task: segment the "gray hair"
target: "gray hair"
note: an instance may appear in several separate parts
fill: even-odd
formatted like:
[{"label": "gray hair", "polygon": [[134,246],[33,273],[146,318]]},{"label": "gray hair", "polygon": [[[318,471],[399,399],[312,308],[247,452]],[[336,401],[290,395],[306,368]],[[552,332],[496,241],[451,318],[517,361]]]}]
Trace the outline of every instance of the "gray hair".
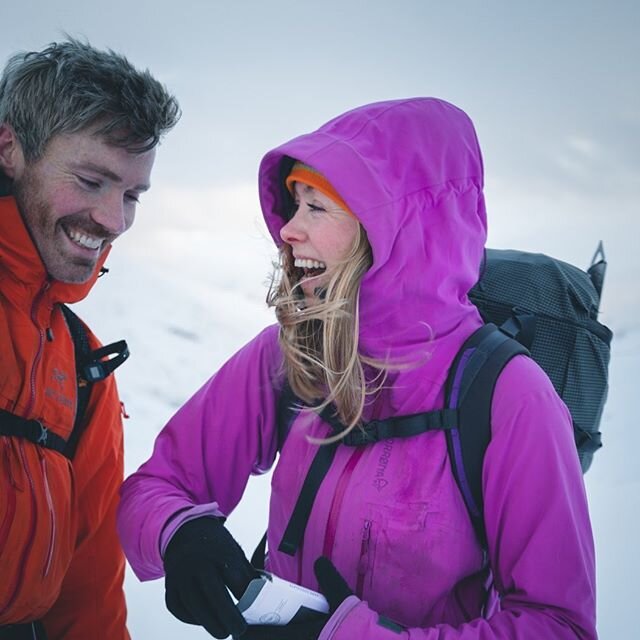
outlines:
[{"label": "gray hair", "polygon": [[123,147],[133,153],[141,153],[155,147],[163,135],[175,125],[181,115],[177,100],[147,70],[141,71],[134,68],[125,57],[110,50],[102,51],[70,37],[67,41],[49,44],[43,51],[18,53],[10,57],[0,78],[0,124],[9,124],[15,132],[27,161],[36,161],[43,153],[48,143],[55,135],[95,128],[94,133],[105,138],[112,145]]}]

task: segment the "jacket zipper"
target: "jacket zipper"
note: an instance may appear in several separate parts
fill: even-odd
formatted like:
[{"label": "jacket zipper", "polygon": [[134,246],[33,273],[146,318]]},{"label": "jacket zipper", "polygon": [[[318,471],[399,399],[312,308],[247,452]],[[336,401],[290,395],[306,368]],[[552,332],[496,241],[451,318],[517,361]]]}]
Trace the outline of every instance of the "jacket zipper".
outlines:
[{"label": "jacket zipper", "polygon": [[16,506],[16,492],[19,488],[13,477],[11,469],[12,463],[9,450],[10,445],[6,438],[3,438],[3,450],[10,489],[5,495],[5,514],[0,529],[0,549],[4,549],[11,525],[15,514]]},{"label": "jacket zipper", "polygon": [[356,594],[359,598],[363,599],[364,581],[369,565],[369,551],[371,531],[372,522],[369,519],[365,520],[362,532],[360,554],[358,566],[358,572],[356,588]]},{"label": "jacket zipper", "polygon": [[28,537],[21,556],[13,585],[9,590],[10,595],[7,601],[0,610],[0,615],[5,613],[13,604],[19,592],[19,588],[23,581],[27,557],[29,556],[34,541],[37,522],[37,504],[35,496],[35,489],[33,480],[24,451],[23,442],[19,440],[18,444],[21,461],[31,489],[31,503],[32,507]]},{"label": "jacket zipper", "polygon": [[48,508],[50,523],[50,534],[43,573],[43,577],[48,576],[52,561],[56,535],[56,520],[47,472],[46,460],[44,454],[40,451],[40,461],[42,472],[46,499]]},{"label": "jacket zipper", "polygon": [[39,327],[37,320],[37,308],[46,291],[50,288],[50,283],[46,281],[34,299],[31,310],[31,319],[38,332],[38,347],[34,357],[29,378],[30,388],[30,397],[28,406],[23,417],[28,417],[32,410],[35,403],[36,392],[35,392],[37,368],[42,357],[45,334],[44,330]]},{"label": "jacket zipper", "polygon": [[331,559],[336,536],[337,524],[345,494],[353,472],[359,460],[364,453],[366,447],[357,447],[354,452],[347,462],[340,475],[333,498],[327,523],[323,548],[323,555]]},{"label": "jacket zipper", "polygon": [[[24,444],[21,440],[17,443],[19,449],[21,462],[31,491],[31,503],[32,509],[28,536],[20,560],[13,585],[9,590],[10,595],[6,603],[0,609],[0,614],[6,612],[13,604],[18,594],[20,586],[23,581],[27,558],[31,551],[34,542],[37,522],[37,504],[34,483],[24,451]],[[29,403],[22,417],[28,417],[32,410],[35,403],[35,385],[37,368],[42,356],[44,340],[44,332],[39,326],[37,320],[37,309],[45,293],[50,287],[49,282],[45,282],[32,302],[30,317],[38,332],[38,346],[33,361],[29,377],[30,391]]]}]

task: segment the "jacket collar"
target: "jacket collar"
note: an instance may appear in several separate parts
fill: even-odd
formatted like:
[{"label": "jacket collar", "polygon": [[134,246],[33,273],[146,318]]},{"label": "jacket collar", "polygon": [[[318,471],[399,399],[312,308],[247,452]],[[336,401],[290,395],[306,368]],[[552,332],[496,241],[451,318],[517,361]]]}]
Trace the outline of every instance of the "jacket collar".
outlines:
[{"label": "jacket collar", "polygon": [[14,198],[10,196],[0,197],[0,278],[7,276],[21,285],[35,291],[39,290],[48,280],[50,284],[49,296],[52,303],[60,302],[69,303],[77,302],[85,298],[93,286],[110,250],[105,251],[101,257],[91,278],[86,283],[66,283],[50,279],[42,262],[38,252],[24,224]]}]

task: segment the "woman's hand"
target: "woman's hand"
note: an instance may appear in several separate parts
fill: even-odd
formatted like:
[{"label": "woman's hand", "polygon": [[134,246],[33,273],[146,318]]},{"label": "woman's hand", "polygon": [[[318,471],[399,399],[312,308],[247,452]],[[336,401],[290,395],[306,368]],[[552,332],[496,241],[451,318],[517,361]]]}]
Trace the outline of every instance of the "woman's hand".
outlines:
[{"label": "woman's hand", "polygon": [[325,557],[319,557],[314,564],[314,571],[319,584],[320,590],[329,603],[330,613],[319,618],[305,622],[293,623],[281,626],[277,625],[249,625],[245,633],[234,637],[240,640],[317,640],[321,632],[329,618],[346,598],[354,594],[346,582],[329,559]]},{"label": "woman's hand", "polygon": [[230,635],[239,636],[246,630],[247,624],[229,594],[228,589],[237,599],[243,594],[251,580],[258,576],[258,572],[252,567],[241,548],[224,525],[222,519],[211,517],[202,517],[187,522],[180,526],[171,539],[166,549],[164,557],[165,575],[165,601],[170,612],[181,621],[202,626],[215,638],[226,638]]}]

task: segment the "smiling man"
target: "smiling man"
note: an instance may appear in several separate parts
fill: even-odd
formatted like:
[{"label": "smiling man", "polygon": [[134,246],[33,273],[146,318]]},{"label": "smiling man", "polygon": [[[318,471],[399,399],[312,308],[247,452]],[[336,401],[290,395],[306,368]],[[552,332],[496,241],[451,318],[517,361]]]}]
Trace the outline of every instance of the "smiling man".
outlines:
[{"label": "smiling man", "polygon": [[[123,56],[71,39],[37,52],[21,53],[9,59],[0,82],[0,639],[59,640],[127,640],[123,587],[124,561],[115,530],[115,511],[123,470],[121,407],[112,375],[93,384],[82,424],[75,424],[78,401],[74,340],[62,305],[84,299],[97,279],[112,243],[132,225],[140,196],[148,189],[158,141],[179,119],[179,107],[174,97],[146,71],[137,71]],[[101,346],[85,326],[86,337],[92,350]]]}]

